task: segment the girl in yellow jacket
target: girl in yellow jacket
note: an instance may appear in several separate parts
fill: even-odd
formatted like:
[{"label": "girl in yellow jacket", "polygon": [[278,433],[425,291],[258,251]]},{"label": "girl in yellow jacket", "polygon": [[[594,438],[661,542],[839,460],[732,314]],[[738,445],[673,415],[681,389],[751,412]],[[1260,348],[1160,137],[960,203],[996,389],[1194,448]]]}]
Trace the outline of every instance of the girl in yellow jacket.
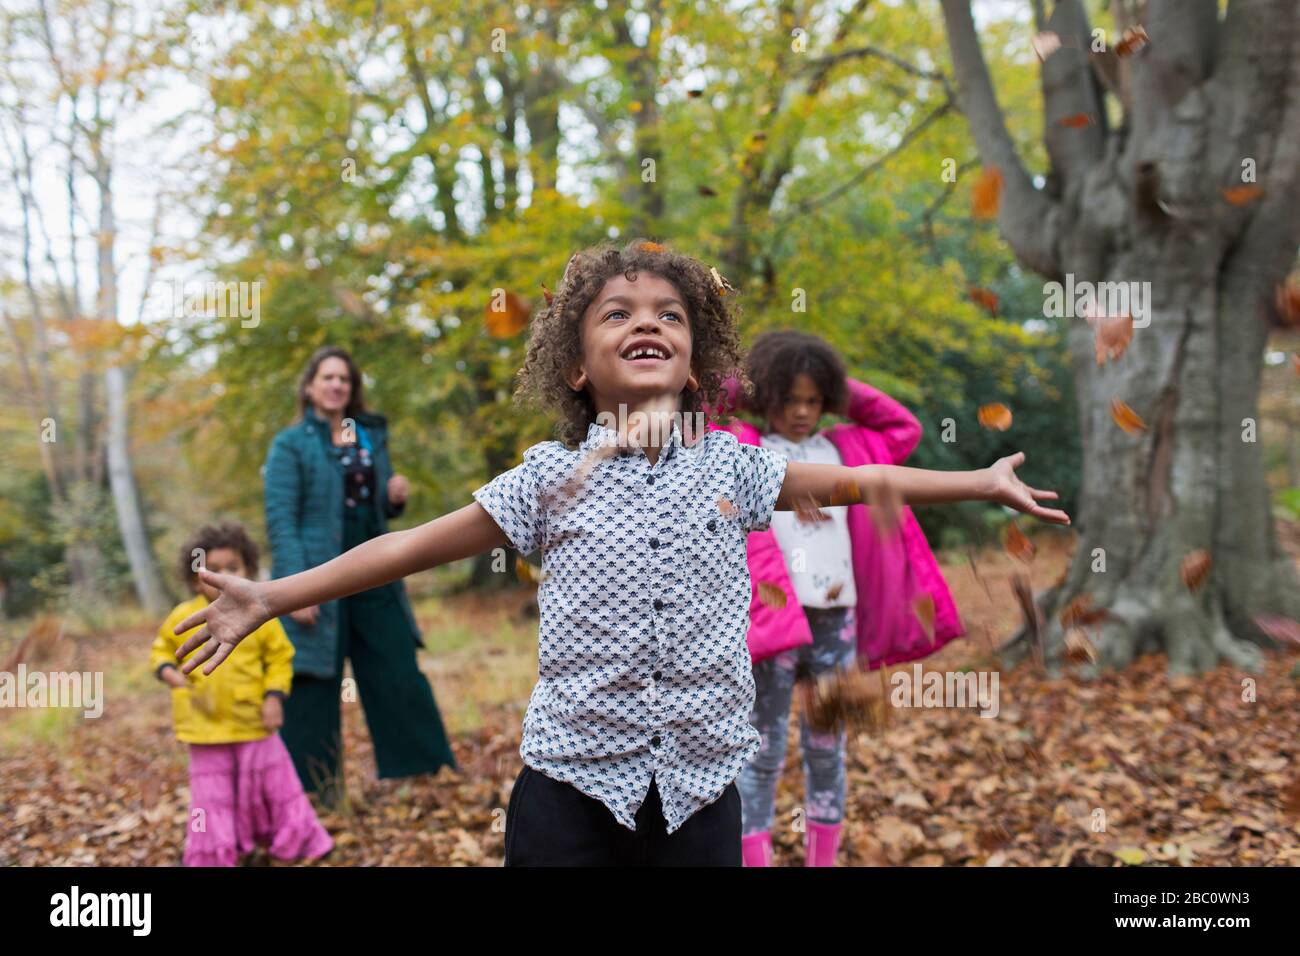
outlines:
[{"label": "girl in yellow jacket", "polygon": [[272,618],[244,641],[223,668],[206,677],[199,671],[184,676],[176,665],[176,651],[192,631],[176,637],[173,627],[217,597],[215,589],[201,581],[196,572],[201,567],[246,578],[256,576],[259,550],[240,524],[227,522],[200,527],[183,549],[179,568],[196,597],[177,606],[163,623],[152,646],[151,668],[172,690],[174,727],[177,738],[189,745],[191,804],[183,863],[187,866],[231,866],[260,844],[279,860],[317,859],[330,851],[334,843],[317,819],[278,732],[283,723],[282,703],[291,688],[293,648],[277,618]]}]

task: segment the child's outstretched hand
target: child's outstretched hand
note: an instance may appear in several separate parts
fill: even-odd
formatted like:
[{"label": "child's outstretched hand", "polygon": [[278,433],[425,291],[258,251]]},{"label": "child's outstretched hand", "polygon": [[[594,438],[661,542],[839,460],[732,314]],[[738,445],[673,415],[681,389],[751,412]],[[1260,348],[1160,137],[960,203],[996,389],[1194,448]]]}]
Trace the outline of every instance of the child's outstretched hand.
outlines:
[{"label": "child's outstretched hand", "polygon": [[210,675],[229,655],[240,641],[270,619],[271,615],[261,584],[238,576],[212,572],[204,568],[197,572],[203,582],[217,589],[220,593],[216,600],[178,623],[173,632],[178,635],[200,624],[206,625],[177,650],[176,657],[182,661],[193,651],[203,645],[195,656],[181,666],[182,673],[188,674],[205,661],[215,658],[202,672]]},{"label": "child's outstretched hand", "polygon": [[1025,456],[1022,451],[1000,459],[987,469],[990,482],[990,499],[1049,522],[1066,525],[1070,524],[1070,518],[1064,511],[1042,507],[1035,499],[1058,499],[1056,492],[1035,489],[1023,483],[1016,475],[1014,469],[1024,463]]}]

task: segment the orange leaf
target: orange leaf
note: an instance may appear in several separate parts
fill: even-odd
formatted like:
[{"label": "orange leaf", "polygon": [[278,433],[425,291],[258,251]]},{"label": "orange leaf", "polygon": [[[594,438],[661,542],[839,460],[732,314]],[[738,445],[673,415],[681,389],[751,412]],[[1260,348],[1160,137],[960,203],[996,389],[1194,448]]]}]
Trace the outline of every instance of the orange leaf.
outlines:
[{"label": "orange leaf", "polygon": [[661,244],[649,241],[641,243],[640,247],[643,251],[652,252],[665,252],[665,247]]},{"label": "orange leaf", "polygon": [[1096,623],[1110,615],[1103,607],[1094,609],[1091,604],[1092,598],[1088,593],[1081,593],[1068,603],[1059,613],[1059,621],[1065,629]]},{"label": "orange leaf", "polygon": [[1015,522],[1010,522],[1006,527],[1004,535],[1004,548],[1010,557],[1023,562],[1030,562],[1034,556],[1036,549],[1032,542],[1019,528]]},{"label": "orange leaf", "polygon": [[1086,661],[1096,664],[1097,658],[1097,651],[1085,632],[1079,628],[1070,628],[1065,634],[1065,656],[1068,661],[1075,663],[1082,663]]},{"label": "orange leaf", "polygon": [[554,297],[553,295],[543,282],[541,286],[546,303],[548,307],[553,306]]},{"label": "orange leaf", "polygon": [[1300,353],[1296,354],[1293,354],[1292,357],[1293,366],[1297,376],[1300,376]]},{"label": "orange leaf", "polygon": [[759,601],[766,606],[777,609],[785,607],[787,600],[787,596],[783,588],[776,584],[764,581],[758,583]]},{"label": "orange leaf", "polygon": [[1300,327],[1300,283],[1291,278],[1278,284],[1276,291],[1276,303],[1279,318],[1283,325],[1289,327]]},{"label": "orange leaf", "polygon": [[485,312],[487,330],[491,336],[498,338],[507,338],[519,333],[526,327],[530,312],[528,303],[518,295],[508,290],[504,290],[504,296],[493,296],[490,300]]},{"label": "orange leaf", "polygon": [[1116,45],[1115,50],[1117,56],[1124,57],[1131,55],[1146,47],[1150,43],[1149,38],[1143,26],[1139,24],[1125,29],[1122,34],[1121,41]]},{"label": "orange leaf", "polygon": [[933,646],[935,639],[934,631],[935,611],[935,605],[933,595],[928,592],[922,592],[915,597],[912,603],[913,610],[924,629],[930,644]]},{"label": "orange leaf", "polygon": [[999,298],[996,294],[989,290],[972,286],[968,292],[969,297],[973,302],[982,307],[992,315],[996,315],[999,304]]},{"label": "orange leaf", "polygon": [[990,403],[980,407],[978,411],[978,420],[982,427],[992,430],[1007,431],[1012,425],[1012,413],[1006,405],[999,403]]},{"label": "orange leaf", "polygon": [[1180,574],[1183,583],[1190,591],[1195,592],[1203,585],[1209,574],[1212,566],[1212,559],[1210,553],[1204,549],[1197,549],[1186,556],[1181,563]]},{"label": "orange leaf", "polygon": [[978,219],[991,219],[995,217],[999,206],[1002,186],[1002,175],[998,167],[987,167],[981,173],[972,190],[972,215]]},{"label": "orange leaf", "polygon": [[739,510],[734,504],[724,497],[719,497],[718,502],[719,511],[726,517],[732,517],[738,514]]},{"label": "orange leaf", "polygon": [[1136,434],[1146,429],[1146,424],[1136,412],[1119,398],[1113,398],[1111,405],[1111,416],[1114,422],[1127,433],[1131,435]]},{"label": "orange leaf", "polygon": [[1243,205],[1259,199],[1263,194],[1262,188],[1253,184],[1246,184],[1238,186],[1221,188],[1221,193],[1228,202],[1234,205]]},{"label": "orange leaf", "polygon": [[862,489],[857,483],[846,480],[837,483],[832,493],[831,500],[831,506],[841,506],[862,503]]},{"label": "orange leaf", "polygon": [[1122,356],[1131,341],[1133,332],[1133,320],[1131,314],[1113,317],[1101,317],[1094,324],[1096,360],[1098,367],[1109,360],[1115,360]]},{"label": "orange leaf", "polygon": [[1090,114],[1085,112],[1081,112],[1061,118],[1057,121],[1058,125],[1064,126],[1068,128],[1077,129],[1084,128],[1095,123],[1094,117]]},{"label": "orange leaf", "polygon": [[842,591],[843,586],[843,582],[838,582],[827,589],[826,598],[833,601],[839,596]]}]

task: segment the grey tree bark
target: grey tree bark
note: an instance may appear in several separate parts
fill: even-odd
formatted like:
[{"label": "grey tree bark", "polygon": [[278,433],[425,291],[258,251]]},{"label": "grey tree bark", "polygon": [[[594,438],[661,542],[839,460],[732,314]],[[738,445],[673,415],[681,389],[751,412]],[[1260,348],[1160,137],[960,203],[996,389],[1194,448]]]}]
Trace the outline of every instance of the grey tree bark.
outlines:
[{"label": "grey tree bark", "polygon": [[[1220,20],[1215,0],[1149,0],[1144,11],[1150,46],[1128,57],[1115,56],[1116,33],[1108,34],[1106,54],[1091,53],[1091,27],[1079,0],[1061,0],[1043,26],[1068,41],[1041,64],[1045,141],[1051,164],[1045,189],[1036,189],[1006,130],[974,28],[968,0],[941,0],[961,103],[984,165],[999,167],[1004,184],[998,219],[1000,231],[1022,263],[1050,280],[1150,282],[1151,316],[1120,359],[1097,366],[1091,325],[1075,317],[1068,333],[1085,452],[1078,549],[1064,581],[1041,596],[1049,661],[1059,657],[1065,636],[1056,612],[1081,593],[1109,612],[1093,636],[1103,666],[1122,666],[1142,651],[1164,649],[1173,672],[1196,672],[1224,661],[1255,670],[1266,638],[1253,619],[1263,613],[1300,619],[1300,589],[1294,565],[1277,544],[1259,444],[1250,439],[1250,422],[1258,422],[1261,357],[1267,333],[1267,303],[1296,257],[1300,221],[1300,26],[1292,0],[1233,0]],[[1194,593],[1179,579],[1182,560],[1195,549],[1206,549],[1214,561],[1209,579]],[[1121,398],[1146,421],[1147,430],[1131,436],[1111,421],[1110,402]],[[1262,195],[1248,202],[1232,204],[1222,190],[1241,186],[1252,168]],[[1123,106],[1123,121],[1113,130],[1105,120],[1104,100],[1109,94]],[[1081,113],[1094,118],[1086,127],[1059,122]],[[1032,484],[1033,461],[1023,469]]]}]

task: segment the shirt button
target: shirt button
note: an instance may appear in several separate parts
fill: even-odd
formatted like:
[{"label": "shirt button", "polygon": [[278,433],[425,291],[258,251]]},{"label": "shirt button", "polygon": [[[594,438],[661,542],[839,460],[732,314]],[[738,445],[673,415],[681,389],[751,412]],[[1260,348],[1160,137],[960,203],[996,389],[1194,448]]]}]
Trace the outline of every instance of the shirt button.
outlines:
[{"label": "shirt button", "polygon": [[661,738],[657,735],[651,738],[651,744],[654,748],[660,746]]},{"label": "shirt button", "polygon": [[654,599],[653,606],[656,611],[661,611],[664,607],[662,600]]},{"label": "shirt button", "polygon": [[656,538],[651,538],[649,541],[649,546],[653,549],[657,549],[659,546],[659,540]]},{"label": "shirt button", "polygon": [[654,475],[650,475],[647,479],[648,484],[654,484],[655,480],[655,476]]},{"label": "shirt button", "polygon": [[716,530],[716,520],[710,519],[706,525],[707,529],[711,532]]},{"label": "shirt button", "polygon": [[661,671],[654,671],[652,676],[655,681],[659,681],[661,678]]}]

